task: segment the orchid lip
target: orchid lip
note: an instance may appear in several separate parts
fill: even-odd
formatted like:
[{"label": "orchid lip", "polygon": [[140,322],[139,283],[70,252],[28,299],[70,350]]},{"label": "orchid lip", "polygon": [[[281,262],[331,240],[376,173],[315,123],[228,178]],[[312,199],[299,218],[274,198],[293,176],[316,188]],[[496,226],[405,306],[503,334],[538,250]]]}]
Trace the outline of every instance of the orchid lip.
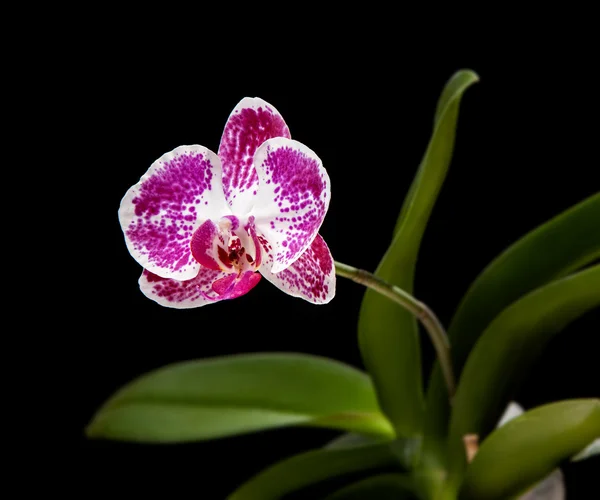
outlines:
[{"label": "orchid lip", "polygon": [[210,269],[223,271],[227,273],[235,273],[239,275],[248,271],[256,272],[261,264],[260,247],[255,244],[255,239],[250,233],[253,227],[253,218],[251,217],[247,223],[242,225],[237,217],[228,215],[221,218],[216,223],[210,220],[205,221],[196,231],[193,236],[190,245],[191,253],[199,264]]}]

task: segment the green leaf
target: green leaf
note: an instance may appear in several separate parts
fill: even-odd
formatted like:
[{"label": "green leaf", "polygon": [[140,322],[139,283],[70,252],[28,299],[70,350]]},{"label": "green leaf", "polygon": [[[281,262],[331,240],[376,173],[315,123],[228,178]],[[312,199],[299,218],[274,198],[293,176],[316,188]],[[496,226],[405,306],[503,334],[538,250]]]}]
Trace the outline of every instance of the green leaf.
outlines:
[{"label": "green leaf", "polygon": [[421,447],[422,438],[405,438],[401,437],[394,439],[384,436],[379,436],[350,433],[346,433],[334,439],[327,444],[324,448],[331,449],[340,449],[359,445],[379,443],[387,443],[391,451],[396,457],[399,464],[404,468],[409,469],[413,464],[412,458]]},{"label": "green leaf", "polygon": [[[454,120],[454,129],[449,130],[451,134],[450,141],[446,141],[446,144],[449,149],[445,151],[446,155],[445,161],[449,164],[454,146],[454,139],[458,107],[462,94],[468,87],[479,80],[479,77],[473,72],[469,70],[462,70],[455,73],[446,83],[438,101],[433,123],[434,129],[434,134],[441,117],[445,116],[446,109],[455,102],[456,104],[456,116],[446,116],[445,119]],[[416,178],[411,185],[403,203],[394,231],[394,235],[396,234],[404,222],[407,212],[412,209],[414,201],[415,194],[417,190],[422,189],[418,178],[425,169],[429,168],[426,162],[422,161],[417,172]],[[431,141],[429,147],[431,150]]]},{"label": "green leaf", "polygon": [[[453,364],[456,375],[460,374],[469,353],[484,330],[501,311],[527,293],[590,263],[600,256],[600,232],[597,225],[600,220],[600,192],[572,207],[538,227],[517,241],[491,262],[472,284],[460,304],[448,329],[452,352]],[[428,434],[439,440],[445,436],[449,413],[447,393],[439,365],[435,365],[430,382],[427,397],[428,419]]]},{"label": "green leaf", "polygon": [[[518,500],[564,500],[565,496],[565,491],[564,478],[560,468],[556,468],[548,475],[534,485],[523,495],[519,495]],[[517,402],[511,401],[506,408],[496,427],[499,427],[519,416],[523,414],[525,410]]]},{"label": "green leaf", "polygon": [[305,487],[313,485],[333,477],[395,465],[395,458],[386,444],[370,444],[338,449],[323,449],[306,452],[286,459],[266,469],[245,483],[229,496],[227,500],[272,500],[279,499],[287,494]]},{"label": "green leaf", "polygon": [[325,445],[324,449],[340,449],[359,446],[363,445],[383,443],[391,443],[392,439],[391,438],[379,435],[370,435],[351,433],[345,433],[335,438]]},{"label": "green leaf", "polygon": [[493,432],[484,441],[467,470],[460,492],[460,500],[474,499],[481,500],[504,499],[521,493],[549,474],[564,461],[582,448],[600,433],[600,399],[581,399],[564,401],[545,405],[526,412]]},{"label": "green leaf", "polygon": [[402,474],[381,474],[376,476],[370,477],[354,483],[339,490],[331,495],[327,496],[325,500],[409,500],[418,498],[415,492],[415,487],[411,478]]},{"label": "green leaf", "polygon": [[[395,303],[371,290],[367,290],[362,303],[358,327],[360,348],[365,365],[373,378],[382,409],[391,421],[399,435],[411,436],[420,434],[423,422],[424,406],[418,329],[415,318]],[[439,103],[440,111],[429,144],[401,212],[393,241],[379,265],[375,274],[384,280],[400,287],[408,292],[412,292],[418,251],[431,212],[446,175],[452,155],[460,101],[464,91],[479,78],[471,71],[458,71],[447,84]]]},{"label": "green leaf", "polygon": [[[449,465],[450,475],[456,479],[464,471],[465,461],[462,437],[467,434],[485,435],[493,428],[501,413],[518,384],[552,337],[569,323],[594,308],[600,306],[600,264],[553,282],[530,293],[504,310],[487,328],[468,357],[455,395],[450,423],[449,440],[450,460]],[[587,442],[573,452],[581,450]]]},{"label": "green leaf", "polygon": [[379,410],[370,378],[361,371],[340,362],[316,356],[285,353],[265,353],[229,356],[179,363],[164,367],[134,380],[116,393],[98,412],[87,429],[88,436],[120,440],[151,442],[180,442],[217,438],[290,425],[308,425],[376,434],[393,437],[393,428]]}]

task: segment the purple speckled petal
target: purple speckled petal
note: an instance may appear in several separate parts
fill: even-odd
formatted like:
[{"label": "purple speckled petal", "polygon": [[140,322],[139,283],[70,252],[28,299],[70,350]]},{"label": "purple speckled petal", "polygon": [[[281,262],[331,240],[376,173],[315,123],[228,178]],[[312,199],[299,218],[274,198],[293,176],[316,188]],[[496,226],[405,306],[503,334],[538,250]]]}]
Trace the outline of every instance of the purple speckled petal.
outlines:
[{"label": "purple speckled petal", "polygon": [[266,279],[283,291],[293,296],[302,298],[316,304],[328,303],[335,295],[336,278],[334,264],[330,251],[322,237],[317,235],[312,244],[291,266],[278,273],[274,274],[268,270],[269,265],[261,267],[260,272]]},{"label": "purple speckled petal", "polygon": [[235,274],[229,274],[228,276],[214,282],[212,286],[213,291],[218,295],[217,300],[231,299],[239,297],[245,294],[257,285],[261,278],[259,273],[252,271],[248,271],[240,274],[239,276]]},{"label": "purple speckled petal", "polygon": [[290,131],[278,111],[272,106],[260,98],[250,98],[246,97],[239,102],[230,115],[224,129],[219,148],[218,153],[223,165],[223,183],[225,195],[234,213],[241,215],[248,213],[254,202],[254,198],[258,183],[258,178],[252,162],[256,150],[268,139],[276,137],[290,137]]},{"label": "purple speckled petal", "polygon": [[247,272],[239,275],[209,269],[201,268],[197,276],[187,281],[180,281],[160,277],[146,270],[141,275],[139,281],[140,289],[145,296],[166,307],[182,309],[199,307],[220,301],[236,298],[250,291],[261,280],[261,274],[254,272]]},{"label": "purple speckled petal", "polygon": [[221,181],[221,167],[219,158],[211,151],[199,145],[179,147],[164,155],[152,165],[136,184],[129,189],[123,198],[119,210],[119,218],[129,252],[144,268],[161,277],[186,280],[197,276],[200,265],[191,255],[190,244],[194,231],[207,219],[215,220],[232,213],[224,197]]},{"label": "purple speckled petal", "polygon": [[267,141],[260,146],[255,155],[254,162],[259,178],[259,190],[251,214],[255,216],[257,230],[268,240],[273,250],[273,266],[270,272],[277,273],[293,264],[311,244],[317,235],[328,208],[330,199],[330,183],[328,175],[317,155],[311,150],[299,142],[284,138],[275,138]]}]

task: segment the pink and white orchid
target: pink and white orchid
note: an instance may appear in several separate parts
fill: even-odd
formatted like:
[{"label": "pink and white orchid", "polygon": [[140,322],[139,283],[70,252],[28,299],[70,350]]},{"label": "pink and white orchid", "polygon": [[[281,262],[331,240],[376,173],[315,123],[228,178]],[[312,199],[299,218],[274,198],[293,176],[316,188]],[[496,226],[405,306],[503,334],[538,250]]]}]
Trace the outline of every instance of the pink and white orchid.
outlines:
[{"label": "pink and white orchid", "polygon": [[259,98],[243,98],[227,119],[217,155],[201,145],[181,146],[159,158],[121,200],[119,218],[129,252],[144,269],[139,281],[141,292],[164,307],[190,308],[241,296],[256,286],[262,276],[286,293],[318,304],[330,302],[335,293],[335,269],[330,251],[318,232],[328,209],[330,198],[330,181],[321,161],[313,151],[291,138],[288,126],[275,108]]}]

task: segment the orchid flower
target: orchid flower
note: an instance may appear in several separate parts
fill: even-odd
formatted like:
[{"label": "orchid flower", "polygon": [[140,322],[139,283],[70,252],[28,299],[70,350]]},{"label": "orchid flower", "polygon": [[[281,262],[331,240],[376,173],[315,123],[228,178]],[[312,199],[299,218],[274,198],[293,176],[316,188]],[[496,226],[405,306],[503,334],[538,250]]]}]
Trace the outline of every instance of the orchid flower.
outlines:
[{"label": "orchid flower", "polygon": [[289,129],[278,111],[260,98],[243,98],[227,119],[217,154],[200,145],[180,146],[158,159],[121,200],[119,218],[129,252],[144,269],[139,281],[140,289],[147,297],[166,307],[191,308],[241,296],[256,286],[262,276],[288,294],[318,304],[330,302],[335,293],[335,269],[331,254],[324,240],[318,233],[328,209],[330,198],[330,181],[319,157],[305,145],[291,139]]}]

